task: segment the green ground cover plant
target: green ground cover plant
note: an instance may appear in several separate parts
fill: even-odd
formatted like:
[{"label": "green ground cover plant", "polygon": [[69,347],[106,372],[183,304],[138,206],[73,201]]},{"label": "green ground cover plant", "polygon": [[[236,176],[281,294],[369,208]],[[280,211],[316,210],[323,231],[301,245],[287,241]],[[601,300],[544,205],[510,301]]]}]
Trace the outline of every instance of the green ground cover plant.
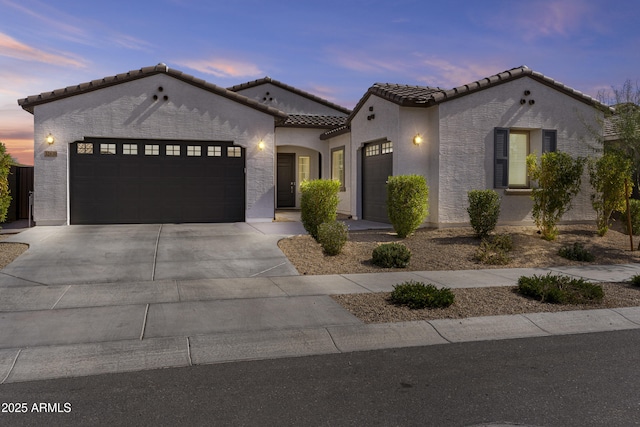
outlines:
[{"label": "green ground cover plant", "polygon": [[517,291],[523,295],[531,297],[542,302],[558,304],[582,304],[597,303],[601,302],[604,297],[604,292],[601,285],[588,282],[580,277],[580,279],[562,275],[552,275],[549,273],[543,276],[534,275],[529,277],[525,276],[520,277],[518,281]]},{"label": "green ground cover plant", "polygon": [[411,251],[405,246],[399,243],[386,243],[378,246],[373,250],[372,259],[373,264],[385,268],[405,268],[409,263],[411,256]]},{"label": "green ground cover plant", "polygon": [[431,284],[426,284],[414,281],[410,281],[395,285],[390,297],[390,301],[395,304],[409,307],[411,309],[436,308],[446,308],[455,302],[455,296],[451,290],[447,288],[438,288]]}]

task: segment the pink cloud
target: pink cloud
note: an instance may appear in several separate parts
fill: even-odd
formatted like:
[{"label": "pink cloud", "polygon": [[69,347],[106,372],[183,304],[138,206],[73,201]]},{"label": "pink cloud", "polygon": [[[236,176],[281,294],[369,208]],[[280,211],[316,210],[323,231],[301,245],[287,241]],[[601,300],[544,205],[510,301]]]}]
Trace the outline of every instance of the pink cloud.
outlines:
[{"label": "pink cloud", "polygon": [[457,87],[500,72],[511,67],[504,67],[494,64],[491,65],[472,63],[461,61],[454,64],[444,59],[438,58],[428,58],[421,61],[426,67],[426,73],[418,77],[418,80],[429,86],[438,86],[447,89]]},{"label": "pink cloud", "polygon": [[387,58],[373,57],[363,52],[347,51],[340,50],[335,48],[330,48],[328,53],[332,61],[336,63],[340,66],[350,70],[369,73],[383,72],[388,72],[399,73],[403,72],[407,69],[404,63],[393,58]]},{"label": "pink cloud", "polygon": [[70,66],[80,68],[87,66],[82,60],[78,59],[73,55],[68,53],[62,54],[49,53],[44,51],[27,45],[3,33],[0,33],[0,56],[4,56],[21,60],[41,62],[57,65]]},{"label": "pink cloud", "polygon": [[210,74],[220,78],[235,77],[251,77],[262,76],[264,73],[254,64],[247,62],[237,60],[220,58],[204,60],[189,60],[179,62],[180,64],[203,73]]}]

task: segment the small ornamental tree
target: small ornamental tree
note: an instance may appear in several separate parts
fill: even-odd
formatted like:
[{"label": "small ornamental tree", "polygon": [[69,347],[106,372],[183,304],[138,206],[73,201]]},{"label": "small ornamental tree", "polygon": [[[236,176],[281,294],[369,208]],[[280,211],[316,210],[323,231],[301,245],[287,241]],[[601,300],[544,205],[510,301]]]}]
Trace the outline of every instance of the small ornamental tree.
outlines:
[{"label": "small ornamental tree", "polygon": [[387,211],[389,219],[394,229],[400,238],[404,238],[415,231],[426,218],[428,214],[428,188],[426,180],[423,176],[417,175],[402,175],[389,177],[387,185]]},{"label": "small ornamental tree", "polygon": [[581,157],[574,159],[567,153],[559,152],[547,152],[542,155],[539,163],[536,154],[527,155],[527,168],[530,178],[537,181],[538,187],[532,190],[533,207],[532,212],[534,220],[544,239],[553,240],[557,237],[558,231],[557,224],[565,213],[571,208],[571,203],[574,197],[580,191],[581,179],[586,159]]},{"label": "small ornamental tree", "polygon": [[[631,181],[632,169],[632,163],[631,159],[621,156],[618,152],[605,152],[605,154],[596,160],[590,159],[588,164],[590,183],[595,192],[591,196],[592,205],[597,214],[596,221],[599,236],[604,236],[610,227],[610,219],[613,212],[625,210],[625,204],[626,196],[630,196],[632,187]],[[628,193],[625,195],[625,179],[629,184],[627,188]]]},{"label": "small ornamental tree", "polygon": [[0,141],[0,223],[4,222],[6,219],[8,211],[12,198],[10,194],[8,179],[8,176],[10,172],[10,167],[13,162],[12,157],[6,151],[6,146]]},{"label": "small ornamental tree", "polygon": [[490,232],[494,230],[497,224],[500,212],[500,198],[497,192],[493,190],[472,190],[468,192],[469,206],[467,210],[470,218],[470,222],[478,238],[486,237]]},{"label": "small ornamental tree", "polygon": [[317,241],[318,239],[318,226],[323,223],[335,221],[337,216],[337,208],[339,201],[338,193],[340,189],[340,182],[336,180],[316,179],[318,180],[304,181],[301,184],[301,221],[306,231]]}]

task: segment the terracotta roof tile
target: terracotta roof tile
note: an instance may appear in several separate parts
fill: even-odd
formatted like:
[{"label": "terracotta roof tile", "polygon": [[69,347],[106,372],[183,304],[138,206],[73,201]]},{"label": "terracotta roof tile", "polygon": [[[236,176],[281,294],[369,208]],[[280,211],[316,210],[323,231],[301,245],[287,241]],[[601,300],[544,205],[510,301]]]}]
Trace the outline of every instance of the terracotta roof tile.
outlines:
[{"label": "terracotta roof tile", "polygon": [[290,114],[286,120],[279,126],[292,127],[326,128],[333,128],[337,126],[341,126],[345,124],[348,116],[309,115],[298,115]]}]

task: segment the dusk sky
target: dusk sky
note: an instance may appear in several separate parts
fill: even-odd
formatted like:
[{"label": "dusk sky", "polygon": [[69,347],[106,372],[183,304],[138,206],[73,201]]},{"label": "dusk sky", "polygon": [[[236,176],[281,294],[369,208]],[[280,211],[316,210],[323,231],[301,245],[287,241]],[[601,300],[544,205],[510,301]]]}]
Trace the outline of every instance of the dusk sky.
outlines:
[{"label": "dusk sky", "polygon": [[351,109],[375,81],[452,88],[523,64],[589,95],[621,86],[626,79],[640,83],[640,0],[531,0],[527,1],[469,0],[398,0],[388,1],[366,0],[317,1],[295,0],[180,0],[76,1],[0,0],[0,139],[21,163],[33,165],[33,116],[19,108],[17,99],[163,62],[173,68],[225,87],[268,76]]}]

